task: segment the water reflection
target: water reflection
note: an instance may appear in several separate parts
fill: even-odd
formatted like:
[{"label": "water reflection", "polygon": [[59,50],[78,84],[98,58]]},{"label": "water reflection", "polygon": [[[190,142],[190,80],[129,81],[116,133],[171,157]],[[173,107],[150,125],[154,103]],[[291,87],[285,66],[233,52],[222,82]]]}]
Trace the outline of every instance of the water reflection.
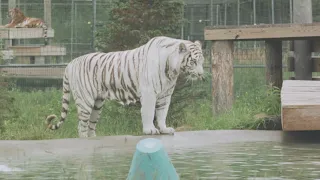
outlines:
[{"label": "water reflection", "polygon": [[[198,150],[190,149],[176,149],[169,153],[173,163],[182,180],[211,179],[310,179],[315,179],[320,177],[320,155],[318,150],[320,145],[310,144],[285,144],[277,142],[236,142],[238,143],[218,144],[212,146],[208,146]],[[84,179],[125,179],[129,170],[133,151],[132,149],[131,153],[124,154],[120,152],[111,154],[96,152],[89,156],[82,157],[79,153],[67,158],[62,158],[54,155],[50,155],[43,157],[34,158],[14,159],[4,158],[0,159],[1,163],[11,168],[19,168],[25,171],[0,172],[0,179]]]}]

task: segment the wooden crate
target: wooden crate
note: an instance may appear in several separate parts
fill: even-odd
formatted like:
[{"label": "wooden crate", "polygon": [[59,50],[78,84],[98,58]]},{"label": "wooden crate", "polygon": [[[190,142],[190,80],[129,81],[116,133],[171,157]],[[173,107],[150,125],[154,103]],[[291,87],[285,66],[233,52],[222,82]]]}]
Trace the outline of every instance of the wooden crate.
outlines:
[{"label": "wooden crate", "polygon": [[281,103],[282,129],[285,131],[299,131],[316,130],[320,130],[320,81],[312,81],[290,80],[285,80],[282,87],[281,94]]}]

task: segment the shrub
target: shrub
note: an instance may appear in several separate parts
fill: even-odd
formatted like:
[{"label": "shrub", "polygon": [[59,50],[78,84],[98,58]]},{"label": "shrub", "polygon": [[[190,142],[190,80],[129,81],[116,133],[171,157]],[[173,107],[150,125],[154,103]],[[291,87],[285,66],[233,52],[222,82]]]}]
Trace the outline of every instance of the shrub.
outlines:
[{"label": "shrub", "polygon": [[15,116],[16,114],[16,110],[14,106],[14,100],[15,100],[9,93],[8,88],[9,84],[7,80],[0,74],[0,133],[4,132],[5,130],[5,126],[6,122],[12,120]]}]

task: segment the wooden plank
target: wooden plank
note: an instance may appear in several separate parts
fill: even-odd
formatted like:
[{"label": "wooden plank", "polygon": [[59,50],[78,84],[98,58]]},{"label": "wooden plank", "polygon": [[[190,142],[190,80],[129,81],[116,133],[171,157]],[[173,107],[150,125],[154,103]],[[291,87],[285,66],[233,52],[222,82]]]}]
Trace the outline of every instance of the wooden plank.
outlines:
[{"label": "wooden plank", "polygon": [[285,131],[297,131],[316,130],[320,130],[320,81],[312,81],[290,80],[285,80],[282,87],[281,94],[281,103],[282,111],[281,109],[282,123],[282,129]]},{"label": "wooden plank", "polygon": [[[13,46],[9,47],[9,50],[3,51],[1,52],[6,55],[6,53],[12,53],[14,57],[15,56],[62,56],[66,55],[66,49],[65,47],[57,46],[52,46],[48,45],[50,46]],[[9,52],[10,51],[12,52]]]},{"label": "wooden plank", "polygon": [[266,81],[268,85],[270,84],[281,89],[282,85],[282,79],[283,81],[282,72],[282,41],[280,40],[276,40],[272,39],[274,40],[267,40],[265,43],[266,49],[265,47],[266,59]]},{"label": "wooden plank", "polygon": [[59,67],[53,68],[51,67],[47,68],[43,67],[25,68],[17,68],[12,67],[8,68],[0,68],[0,73],[4,73],[6,75],[4,76],[15,77],[40,77],[44,78],[53,77],[58,77],[62,78],[64,73],[65,68],[63,67]]},{"label": "wooden plank", "polygon": [[[51,4],[51,0],[44,0],[44,21],[47,25],[49,29],[50,28],[52,27],[52,11]],[[51,44],[51,39],[48,39],[48,44]]]},{"label": "wooden plank", "polygon": [[212,44],[212,87],[213,109],[213,114],[219,114],[231,109],[233,104],[233,96],[234,98],[233,91],[233,41],[213,41]]},{"label": "wooden plank", "polygon": [[205,27],[204,36],[205,40],[255,40],[278,39],[283,39],[281,40],[304,38],[311,38],[320,37],[320,23],[308,23],[306,24],[277,24],[269,25],[271,24],[259,25],[253,25],[231,26],[221,26]]},{"label": "wooden plank", "polygon": [[[0,39],[30,39],[39,38],[43,38],[43,29],[41,28],[0,28]],[[49,38],[53,38],[54,36],[54,30],[49,28],[47,32],[47,37]]]}]

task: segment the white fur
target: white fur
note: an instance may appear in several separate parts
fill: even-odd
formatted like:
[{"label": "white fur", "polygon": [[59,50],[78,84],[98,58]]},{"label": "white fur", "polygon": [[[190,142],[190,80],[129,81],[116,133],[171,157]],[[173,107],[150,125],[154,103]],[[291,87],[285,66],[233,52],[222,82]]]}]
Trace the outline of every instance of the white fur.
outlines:
[{"label": "white fur", "polygon": [[[113,100],[117,100],[122,104],[134,103],[139,99],[141,103],[141,113],[143,129],[143,134],[173,134],[175,129],[166,126],[166,119],[173,91],[182,68],[189,66],[187,72],[200,76],[203,74],[203,57],[200,43],[181,40],[165,37],[155,37],[146,44],[135,49],[121,52],[99,53],[86,54],[75,59],[67,65],[64,81],[64,90],[71,90],[77,106],[79,122],[78,127],[79,137],[91,137],[96,136],[95,130],[101,111],[101,107],[106,99]],[[66,113],[62,113],[62,118],[58,124],[51,127],[51,129],[58,129],[65,119]],[[191,66],[189,60],[194,58],[198,62],[196,67]],[[154,125],[152,120],[156,117],[159,128],[159,131]],[[63,97],[65,101],[69,101],[69,93],[65,92]],[[134,93],[128,90],[129,86],[131,88],[136,87]],[[68,103],[62,106],[68,108]],[[99,110],[92,108],[96,106]],[[105,90],[103,84],[106,88]]]}]

